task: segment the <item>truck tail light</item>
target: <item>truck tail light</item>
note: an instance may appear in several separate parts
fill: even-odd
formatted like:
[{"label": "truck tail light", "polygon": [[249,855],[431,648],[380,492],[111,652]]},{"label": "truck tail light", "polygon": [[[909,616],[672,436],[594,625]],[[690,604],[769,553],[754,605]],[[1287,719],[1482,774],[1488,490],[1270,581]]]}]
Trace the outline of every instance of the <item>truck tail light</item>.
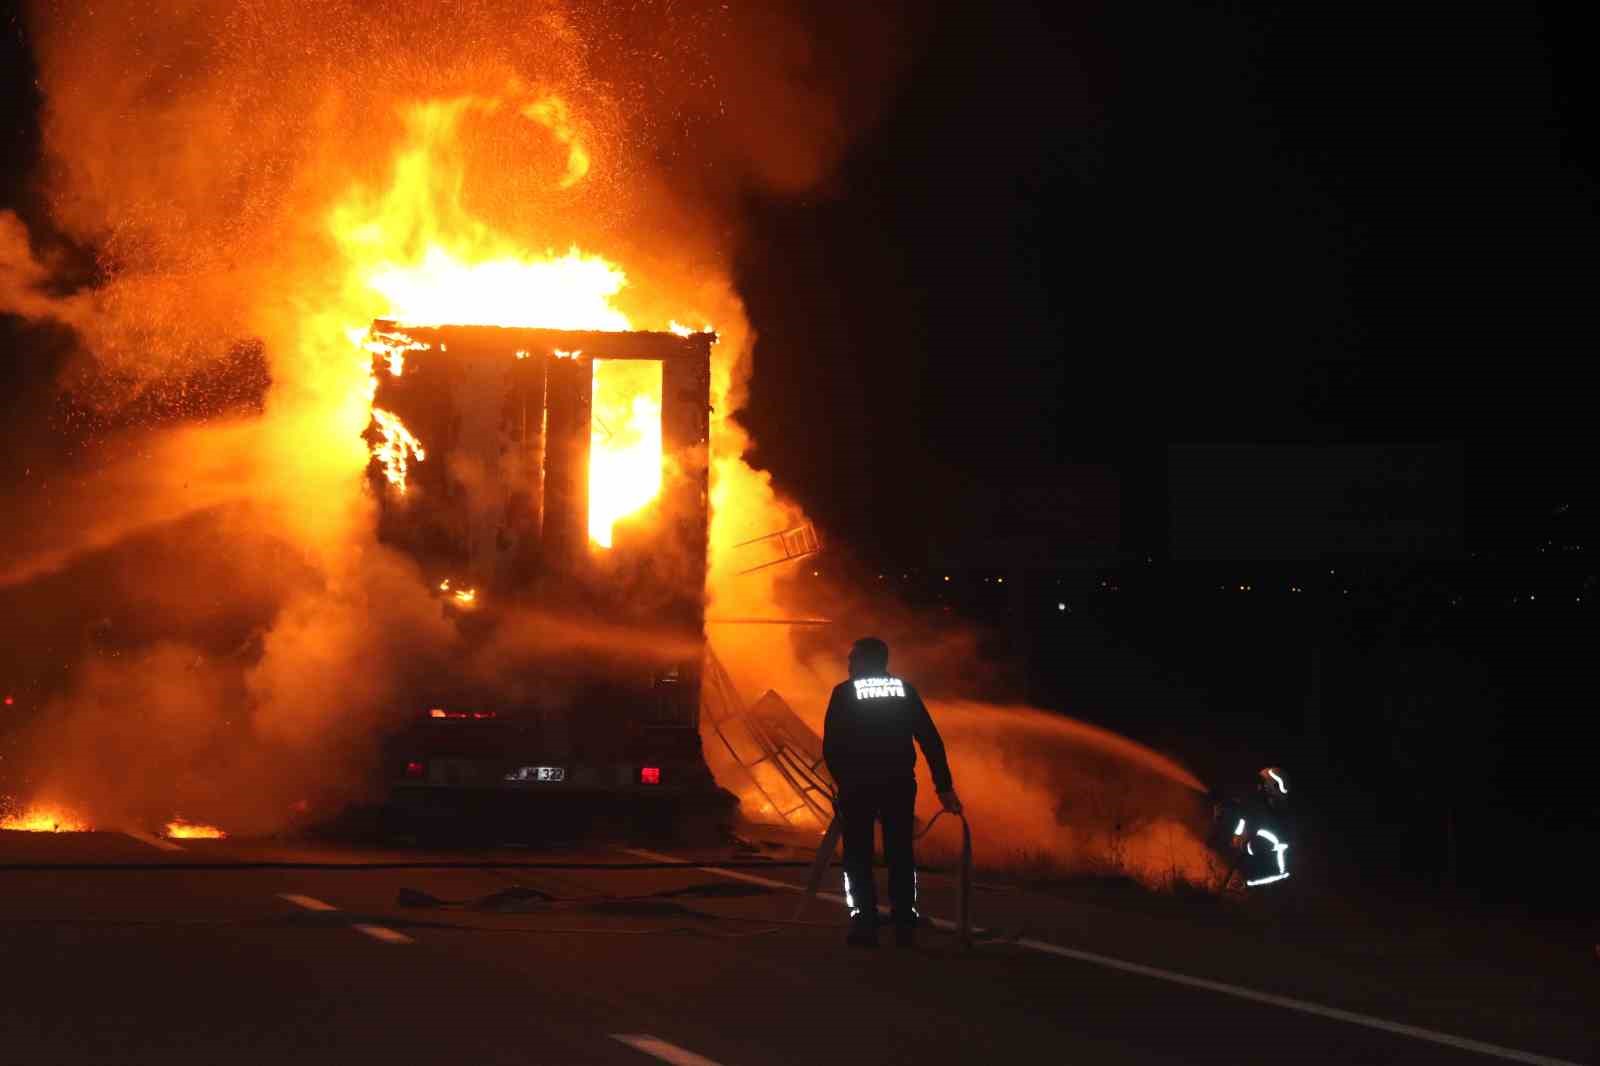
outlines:
[{"label": "truck tail light", "polygon": [[639,782],[643,785],[659,785],[661,782],[661,768],[652,766],[640,767],[639,774]]},{"label": "truck tail light", "polygon": [[415,760],[410,760],[405,764],[404,773],[405,777],[414,779],[421,778],[425,776],[426,767],[424,762]]}]

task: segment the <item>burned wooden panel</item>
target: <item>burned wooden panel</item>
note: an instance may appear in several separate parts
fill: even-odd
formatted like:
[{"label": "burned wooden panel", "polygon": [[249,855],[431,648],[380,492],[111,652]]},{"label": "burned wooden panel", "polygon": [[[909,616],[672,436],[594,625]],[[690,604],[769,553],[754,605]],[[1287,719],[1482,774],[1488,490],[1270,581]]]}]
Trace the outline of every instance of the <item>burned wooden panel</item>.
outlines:
[{"label": "burned wooden panel", "polygon": [[580,569],[588,552],[588,511],[591,426],[591,366],[585,358],[551,358],[546,361],[547,386],[545,416],[544,498],[543,547],[547,565],[564,569]]}]

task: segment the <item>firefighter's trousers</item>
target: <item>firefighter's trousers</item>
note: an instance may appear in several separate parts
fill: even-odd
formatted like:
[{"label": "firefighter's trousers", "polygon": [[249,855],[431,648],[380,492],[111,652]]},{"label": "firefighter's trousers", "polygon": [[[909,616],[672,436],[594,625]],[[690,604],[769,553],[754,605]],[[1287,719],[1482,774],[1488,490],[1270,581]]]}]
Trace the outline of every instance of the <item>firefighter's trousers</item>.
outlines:
[{"label": "firefighter's trousers", "polygon": [[917,888],[913,852],[913,817],[916,788],[914,777],[875,782],[855,782],[841,789],[836,804],[843,835],[845,892],[853,921],[862,927],[876,928],[878,918],[876,890],[873,875],[874,823],[882,821],[885,859],[889,870],[888,885],[893,919],[897,927],[908,928],[917,925]]}]

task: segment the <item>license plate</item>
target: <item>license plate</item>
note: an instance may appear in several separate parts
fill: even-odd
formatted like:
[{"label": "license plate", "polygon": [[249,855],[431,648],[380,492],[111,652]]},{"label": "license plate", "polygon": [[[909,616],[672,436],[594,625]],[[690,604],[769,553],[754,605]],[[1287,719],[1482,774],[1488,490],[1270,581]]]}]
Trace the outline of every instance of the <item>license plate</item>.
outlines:
[{"label": "license plate", "polygon": [[525,766],[506,775],[506,781],[555,783],[563,781],[565,777],[565,771],[563,767],[551,766]]}]

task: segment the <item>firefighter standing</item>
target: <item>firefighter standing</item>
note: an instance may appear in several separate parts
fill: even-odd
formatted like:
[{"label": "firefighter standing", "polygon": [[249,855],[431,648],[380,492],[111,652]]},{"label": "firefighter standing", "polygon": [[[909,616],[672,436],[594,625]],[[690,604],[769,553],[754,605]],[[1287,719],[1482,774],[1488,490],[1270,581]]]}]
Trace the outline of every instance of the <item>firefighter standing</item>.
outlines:
[{"label": "firefighter standing", "polygon": [[913,854],[913,814],[916,789],[914,740],[920,745],[944,810],[959,814],[962,808],[953,786],[942,740],[920,697],[909,683],[888,674],[889,648],[881,639],[864,638],[855,642],[849,657],[850,679],[834,688],[826,713],[823,742],[824,758],[838,788],[836,815],[841,821],[844,846],[844,888],[851,919],[849,945],[876,947],[878,913],[872,868],[874,823],[882,821],[885,859],[889,868],[889,891],[897,945],[912,946],[918,921],[916,876]]}]

